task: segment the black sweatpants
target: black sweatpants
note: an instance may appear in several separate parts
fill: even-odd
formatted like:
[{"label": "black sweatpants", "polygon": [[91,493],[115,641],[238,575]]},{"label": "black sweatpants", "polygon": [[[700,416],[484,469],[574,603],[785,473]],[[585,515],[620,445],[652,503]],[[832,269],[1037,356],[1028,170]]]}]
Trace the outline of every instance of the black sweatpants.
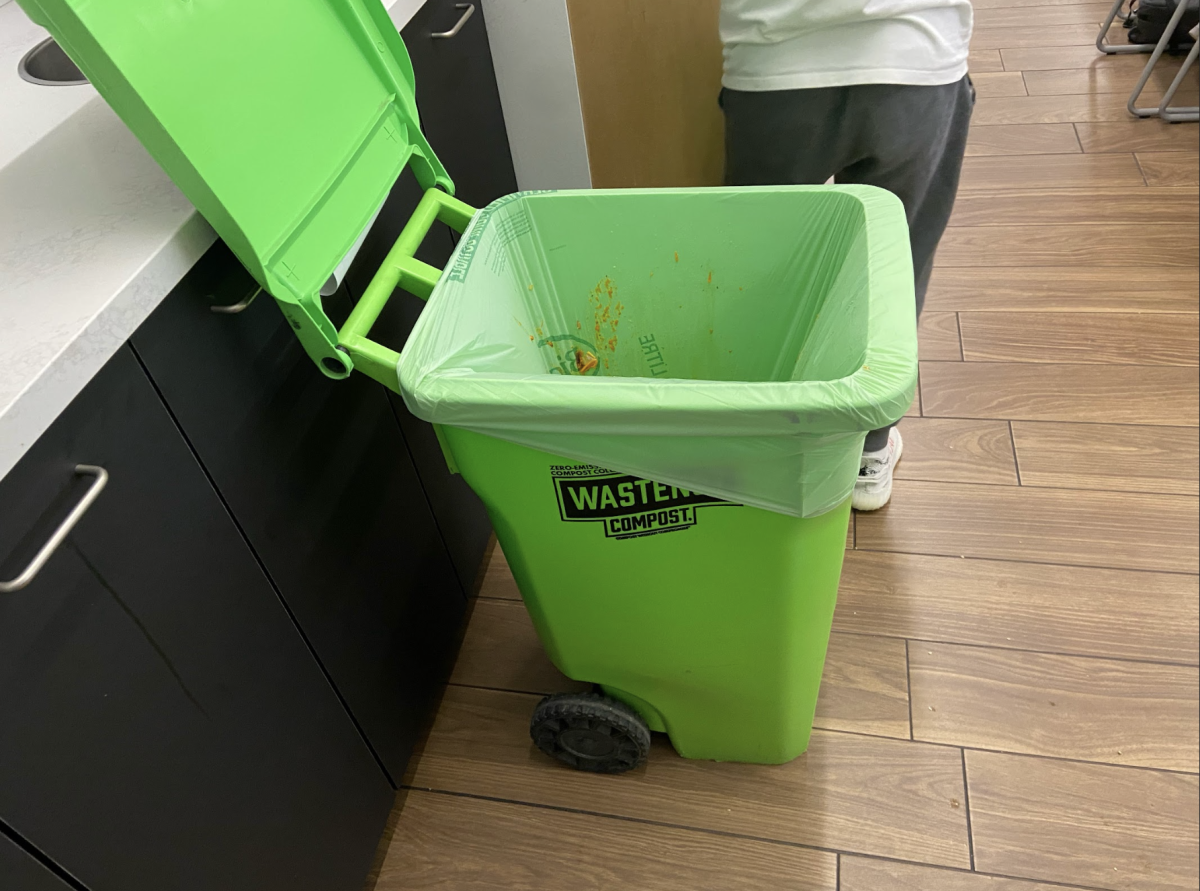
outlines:
[{"label": "black sweatpants", "polygon": [[[942,87],[877,84],[815,89],[755,92],[723,90],[721,99],[726,121],[726,183],[732,185],[821,184],[833,176],[837,182],[874,185],[892,192],[903,201],[908,221],[915,274],[917,313],[921,312],[933,265],[935,251],[949,220],[957,191],[975,93],[969,78]],[[864,448],[871,452],[885,447],[890,427],[869,433]]]}]

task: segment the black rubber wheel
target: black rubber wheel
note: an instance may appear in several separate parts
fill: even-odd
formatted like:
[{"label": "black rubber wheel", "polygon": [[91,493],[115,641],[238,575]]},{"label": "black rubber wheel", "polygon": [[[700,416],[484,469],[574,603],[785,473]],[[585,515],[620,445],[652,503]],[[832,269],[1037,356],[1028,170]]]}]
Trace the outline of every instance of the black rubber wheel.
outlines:
[{"label": "black rubber wheel", "polygon": [[637,713],[625,704],[598,693],[553,694],[543,699],[534,710],[530,726],[531,738],[541,751],[576,769],[602,773],[620,773],[633,769],[645,761],[649,750],[651,738],[649,729]]}]

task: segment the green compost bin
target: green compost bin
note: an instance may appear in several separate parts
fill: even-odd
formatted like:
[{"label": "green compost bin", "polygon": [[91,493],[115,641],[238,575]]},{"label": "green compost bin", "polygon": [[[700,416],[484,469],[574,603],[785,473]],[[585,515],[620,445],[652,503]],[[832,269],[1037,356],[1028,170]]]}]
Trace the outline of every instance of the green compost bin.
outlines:
[{"label": "green compost bin", "polygon": [[[686,757],[759,762],[786,762],[807,746],[840,573],[851,493],[865,432],[898,419],[908,407],[917,375],[911,262],[903,212],[897,198],[863,186],[515,194],[479,212],[452,197],[453,184],[419,128],[413,72],[405,47],[378,0],[271,0],[180,3],[176,0],[18,0],[34,20],[45,26],[279,306],[318,369],[335,380],[360,370],[402,394],[415,415],[438,424],[448,459],[482,497],[547,652],[567,676],[597,684],[604,695],[554,697],[538,705],[531,728],[538,747],[580,768],[621,771],[644,758],[651,728],[664,731]],[[428,192],[342,328],[326,316],[319,291],[357,242],[406,165]],[[397,286],[430,300],[403,353],[369,339],[370,328]],[[436,219],[464,233],[444,275],[413,256]]]},{"label": "green compost bin", "polygon": [[[399,360],[400,389],[414,414],[439,424],[451,459],[485,504],[549,658],[569,677],[597,685],[692,758],[780,764],[801,754],[808,745],[844,553],[850,497],[866,432],[899,419],[910,405],[917,376],[912,270],[903,210],[895,196],[866,186],[557,192],[510,195],[477,214],[440,279]],[[613,704],[569,695],[543,704],[532,725],[539,745],[578,767],[620,770],[638,761],[647,739],[606,712]]]}]

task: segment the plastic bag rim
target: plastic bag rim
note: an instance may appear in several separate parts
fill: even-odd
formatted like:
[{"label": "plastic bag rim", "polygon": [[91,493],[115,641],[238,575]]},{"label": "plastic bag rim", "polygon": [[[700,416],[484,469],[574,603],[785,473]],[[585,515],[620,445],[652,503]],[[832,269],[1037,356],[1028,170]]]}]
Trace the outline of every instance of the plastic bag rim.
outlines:
[{"label": "plastic bag rim", "polygon": [[[505,403],[524,406],[553,404],[556,412],[585,413],[618,408],[623,414],[722,413],[731,409],[719,399],[727,390],[752,388],[758,395],[771,395],[771,404],[760,407],[765,411],[830,414],[830,398],[836,399],[841,409],[834,414],[869,414],[882,403],[910,398],[918,370],[915,354],[901,365],[897,362],[899,337],[892,331],[871,331],[868,336],[862,365],[843,377],[826,380],[782,381],[722,381],[699,379],[636,377],[604,377],[599,380],[556,374],[535,375],[439,369],[425,372],[416,382],[406,374],[405,349],[397,366],[402,389],[418,401],[429,396],[418,392],[431,385],[440,391],[435,398],[440,406],[461,410],[475,407],[493,409]],[[868,242],[881,227],[907,222],[901,199],[880,187],[858,184],[772,186],[541,190],[519,191],[495,200],[473,218],[458,246],[465,244],[476,227],[490,223],[492,211],[517,200],[554,196],[586,197],[601,200],[614,196],[743,194],[749,192],[839,192],[859,200]],[[408,341],[413,344],[424,324],[431,324],[439,306],[446,298],[445,276],[435,286],[427,304]],[[487,388],[498,384],[516,391],[508,400],[480,399],[476,387]],[[888,263],[881,257],[868,250],[868,282],[877,282],[877,271]],[[657,396],[651,404],[644,399],[646,384],[653,382]],[[870,404],[863,404],[865,378],[869,377]],[[570,392],[570,406],[557,404]],[[907,278],[908,290],[913,291],[911,273]],[[450,267],[458,253],[457,247],[446,268]]]}]

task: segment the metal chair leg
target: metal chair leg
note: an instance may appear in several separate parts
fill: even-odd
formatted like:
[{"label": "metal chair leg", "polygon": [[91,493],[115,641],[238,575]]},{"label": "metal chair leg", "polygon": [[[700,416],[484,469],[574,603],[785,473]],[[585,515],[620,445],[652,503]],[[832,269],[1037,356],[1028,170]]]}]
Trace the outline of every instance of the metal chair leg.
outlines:
[{"label": "metal chair leg", "polygon": [[1200,40],[1193,45],[1175,78],[1163,97],[1158,110],[1160,118],[1169,122],[1195,122],[1200,121],[1200,107],[1181,107],[1171,108],[1170,103],[1188,73],[1200,55]]},{"label": "metal chair leg", "polygon": [[1159,107],[1138,107],[1137,102],[1157,63],[1168,47],[1178,25],[1182,19],[1187,7],[1187,0],[1178,0],[1175,10],[1160,39],[1154,47],[1153,51],[1126,105],[1130,113],[1138,117],[1149,117],[1159,114]]},{"label": "metal chair leg", "polygon": [[1107,35],[1111,26],[1119,14],[1126,0],[1115,0],[1107,17],[1101,26],[1096,42],[1097,49],[1106,54],[1127,54],[1151,52],[1153,48],[1149,45],[1139,44],[1112,44],[1107,42]]}]

